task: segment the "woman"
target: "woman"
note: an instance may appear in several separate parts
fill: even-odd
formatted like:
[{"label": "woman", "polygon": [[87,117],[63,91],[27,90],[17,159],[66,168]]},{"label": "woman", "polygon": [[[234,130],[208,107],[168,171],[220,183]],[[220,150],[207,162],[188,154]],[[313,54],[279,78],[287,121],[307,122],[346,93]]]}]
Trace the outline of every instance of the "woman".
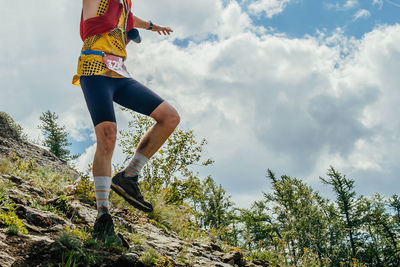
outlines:
[{"label": "woman", "polygon": [[[179,115],[175,109],[158,95],[131,77],[124,64],[127,56],[126,46],[132,38],[135,42],[141,42],[136,28],[146,29],[166,35],[173,32],[170,28],[159,26],[141,19],[132,14],[130,0],[83,0],[83,6],[80,29],[81,38],[84,42],[78,64],[77,73],[73,79],[73,84],[81,87],[95,130],[97,141],[97,146],[93,163],[93,172],[98,213],[94,227],[94,234],[97,239],[103,240],[111,238],[121,241],[115,234],[112,218],[109,213],[108,208],[109,204],[108,199],[110,187],[131,204],[142,211],[151,212],[153,208],[151,204],[144,200],[138,185],[138,176],[141,170],[151,156],[154,155],[178,125],[180,121]],[[145,135],[140,142],[132,160],[125,170],[117,174],[111,180],[111,160],[115,146],[117,129],[113,101],[125,107],[155,119],[156,123]]]}]

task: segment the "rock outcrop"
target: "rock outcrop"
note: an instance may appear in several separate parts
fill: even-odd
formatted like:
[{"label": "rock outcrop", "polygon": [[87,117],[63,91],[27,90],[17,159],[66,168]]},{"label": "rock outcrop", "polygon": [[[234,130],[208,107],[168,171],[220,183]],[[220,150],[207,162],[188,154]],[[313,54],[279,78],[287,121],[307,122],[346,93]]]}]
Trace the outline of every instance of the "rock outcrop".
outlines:
[{"label": "rock outcrop", "polygon": [[52,168],[72,175],[78,177],[79,175],[74,169],[70,168],[67,164],[52,153],[47,150],[40,147],[22,139],[19,135],[15,128],[11,126],[7,118],[0,112],[0,154],[7,156],[14,153],[20,158],[24,160],[34,160],[37,165],[43,166],[47,166]]}]

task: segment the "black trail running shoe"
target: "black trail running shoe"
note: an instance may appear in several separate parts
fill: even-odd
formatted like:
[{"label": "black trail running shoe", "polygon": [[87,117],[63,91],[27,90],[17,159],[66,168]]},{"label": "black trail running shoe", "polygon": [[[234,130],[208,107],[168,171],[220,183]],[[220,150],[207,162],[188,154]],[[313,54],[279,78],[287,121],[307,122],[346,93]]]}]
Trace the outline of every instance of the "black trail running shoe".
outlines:
[{"label": "black trail running shoe", "polygon": [[100,216],[102,217],[97,218],[94,224],[94,228],[93,232],[94,236],[95,239],[100,240],[106,243],[113,243],[117,245],[122,246],[122,241],[119,236],[115,234],[113,221],[111,216],[108,212],[104,214]]},{"label": "black trail running shoe", "polygon": [[138,176],[125,178],[124,175],[125,171],[123,171],[118,173],[112,178],[111,187],[116,193],[122,197],[132,205],[136,208],[145,212],[152,212],[153,208],[152,204],[144,200],[144,198],[141,193],[139,187],[138,180]]}]

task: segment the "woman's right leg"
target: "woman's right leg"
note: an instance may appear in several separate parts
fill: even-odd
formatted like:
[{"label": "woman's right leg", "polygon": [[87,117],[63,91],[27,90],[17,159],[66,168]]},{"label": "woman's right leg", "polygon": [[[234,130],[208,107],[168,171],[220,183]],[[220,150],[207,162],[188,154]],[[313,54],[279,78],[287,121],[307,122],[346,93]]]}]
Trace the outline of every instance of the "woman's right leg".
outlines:
[{"label": "woman's right leg", "polygon": [[117,130],[112,98],[114,88],[115,80],[112,78],[101,76],[94,76],[82,76],[80,81],[82,89],[95,129],[97,144],[93,164],[93,175],[95,187],[96,198],[98,213],[98,217],[105,213],[108,213],[109,202],[108,200],[111,181],[111,163],[113,152],[115,147]]}]

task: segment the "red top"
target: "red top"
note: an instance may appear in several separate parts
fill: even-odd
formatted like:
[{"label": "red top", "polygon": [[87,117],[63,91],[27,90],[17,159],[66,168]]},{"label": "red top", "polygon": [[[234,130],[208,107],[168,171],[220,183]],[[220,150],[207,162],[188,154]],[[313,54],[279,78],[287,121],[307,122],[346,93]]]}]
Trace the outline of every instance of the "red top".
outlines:
[{"label": "red top", "polygon": [[[117,0],[109,0],[109,4],[107,10],[104,15],[99,16],[87,19],[84,22],[83,17],[83,10],[81,16],[80,31],[81,39],[84,41],[87,37],[108,32],[116,28],[118,24],[123,8],[123,4],[118,2]],[[134,18],[129,8],[126,32],[134,28]]]}]

